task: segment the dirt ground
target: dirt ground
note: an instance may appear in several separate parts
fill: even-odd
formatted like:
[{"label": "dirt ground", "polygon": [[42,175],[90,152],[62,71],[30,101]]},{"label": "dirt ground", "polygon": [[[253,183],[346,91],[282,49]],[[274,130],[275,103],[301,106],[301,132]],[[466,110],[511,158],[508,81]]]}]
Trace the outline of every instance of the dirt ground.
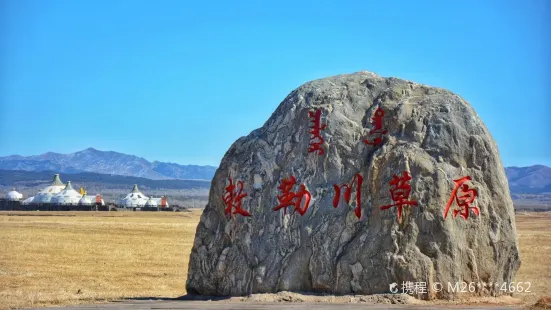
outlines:
[{"label": "dirt ground", "polygon": [[[0,212],[0,308],[53,306],[86,304],[123,299],[137,300],[155,298],[171,299],[185,295],[185,283],[188,260],[201,210],[193,210],[189,212]],[[551,296],[551,217],[551,213],[519,213],[516,218],[520,247],[522,264],[514,282],[531,282],[531,293],[514,294],[512,298],[467,300],[459,300],[446,304],[446,307],[467,303],[474,305],[532,305],[545,296]],[[349,304],[378,302],[385,304],[386,297],[360,297],[355,296],[323,297],[286,293],[254,295],[246,298],[234,298],[230,301],[254,303],[284,302]],[[408,299],[411,306],[418,301]],[[402,303],[396,300],[387,304]],[[418,306],[429,306],[421,302]]]}]

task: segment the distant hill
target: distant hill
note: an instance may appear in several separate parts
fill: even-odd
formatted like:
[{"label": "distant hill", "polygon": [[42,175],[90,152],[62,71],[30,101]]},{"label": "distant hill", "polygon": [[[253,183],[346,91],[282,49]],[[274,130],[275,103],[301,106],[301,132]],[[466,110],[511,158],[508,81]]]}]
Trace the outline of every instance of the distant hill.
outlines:
[{"label": "distant hill", "polygon": [[58,173],[68,173],[89,172],[114,175],[141,177],[154,180],[171,179],[185,179],[212,180],[217,167],[212,166],[182,165],[172,163],[165,163],[156,161],[150,162],[143,158],[131,155],[110,151],[101,151],[93,148],[89,148],[82,151],[68,154],[62,154],[50,152],[39,155],[27,156],[14,155],[5,157],[0,157],[0,169],[7,170],[38,171],[55,171]]},{"label": "distant hill", "polygon": [[505,170],[509,184],[510,189],[512,193],[523,194],[534,194],[551,193],[551,168],[543,165],[533,165],[535,166],[523,167],[507,167]]},{"label": "distant hill", "polygon": [[[179,190],[186,189],[208,189],[210,186],[210,181],[202,180],[178,180],[174,179],[168,180],[153,180],[145,178],[103,174],[84,172],[86,173],[62,174],[61,177],[63,182],[70,181],[76,186],[81,186],[81,184],[93,184],[102,185],[102,187],[122,188],[126,188],[130,190],[133,184],[138,184],[140,187],[152,189],[175,189]],[[0,187],[9,187],[24,188],[29,187],[42,186],[51,182],[54,174],[58,172],[50,171],[42,171],[38,172],[32,171],[22,171],[0,170]]]}]

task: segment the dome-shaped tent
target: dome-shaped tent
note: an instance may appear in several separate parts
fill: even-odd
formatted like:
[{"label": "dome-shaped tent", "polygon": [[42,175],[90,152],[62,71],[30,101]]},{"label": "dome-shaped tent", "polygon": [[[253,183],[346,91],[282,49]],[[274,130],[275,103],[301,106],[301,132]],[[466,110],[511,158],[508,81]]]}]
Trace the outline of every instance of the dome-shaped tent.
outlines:
[{"label": "dome-shaped tent", "polygon": [[86,195],[88,194],[84,194],[80,199],[78,203],[79,205],[83,205],[88,206],[93,204],[91,199]]},{"label": "dome-shaped tent", "polygon": [[138,187],[135,183],[132,190],[132,191],[123,198],[120,202],[121,206],[128,207],[128,208],[139,207],[143,207],[146,203],[148,201],[148,197],[144,195],[139,191]]},{"label": "dome-shaped tent", "polygon": [[42,204],[49,204],[54,195],[55,194],[53,194],[49,192],[43,192],[43,190],[42,190],[38,192],[36,196],[34,196],[33,203]]},{"label": "dome-shaped tent", "polygon": [[15,190],[14,188],[12,191],[8,192],[5,198],[6,200],[13,201],[20,201],[23,197],[23,195]]},{"label": "dome-shaped tent", "polygon": [[150,197],[147,201],[145,205],[147,207],[156,207],[158,206],[157,201],[153,198]]},{"label": "dome-shaped tent", "polygon": [[80,193],[73,189],[73,188],[70,181],[68,181],[66,187],[60,192],[53,196],[51,200],[52,205],[53,204],[64,205],[74,205],[78,204],[82,196]]},{"label": "dome-shaped tent", "polygon": [[65,187],[65,186],[61,181],[59,175],[60,174],[55,174],[52,183],[48,186],[39,191],[33,200],[33,203],[50,203],[54,195],[62,191]]},{"label": "dome-shaped tent", "polygon": [[34,199],[35,197],[33,196],[31,197],[30,197],[26,199],[21,202],[22,205],[28,205],[32,203],[34,203]]}]

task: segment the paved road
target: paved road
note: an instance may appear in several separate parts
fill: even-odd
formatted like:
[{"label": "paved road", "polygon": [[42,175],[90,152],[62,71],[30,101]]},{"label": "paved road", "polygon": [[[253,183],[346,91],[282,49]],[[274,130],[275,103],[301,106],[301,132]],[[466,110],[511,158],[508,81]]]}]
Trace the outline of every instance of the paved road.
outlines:
[{"label": "paved road", "polygon": [[50,309],[54,310],[67,309],[82,310],[86,309],[90,310],[103,309],[112,310],[149,309],[153,310],[172,309],[184,310],[191,309],[198,309],[205,310],[209,309],[224,310],[250,310],[254,309],[261,310],[281,310],[285,309],[302,310],[320,310],[337,309],[341,310],[364,309],[371,310],[394,309],[458,309],[481,310],[485,309],[498,310],[518,310],[523,308],[518,307],[496,306],[474,306],[438,305],[429,307],[425,305],[413,305],[367,304],[363,303],[354,304],[350,303],[346,304],[328,303],[283,302],[275,303],[245,302],[211,301],[177,300],[126,300],[124,301],[114,302],[105,304],[85,305],[67,307],[63,308],[41,308],[36,310]]}]

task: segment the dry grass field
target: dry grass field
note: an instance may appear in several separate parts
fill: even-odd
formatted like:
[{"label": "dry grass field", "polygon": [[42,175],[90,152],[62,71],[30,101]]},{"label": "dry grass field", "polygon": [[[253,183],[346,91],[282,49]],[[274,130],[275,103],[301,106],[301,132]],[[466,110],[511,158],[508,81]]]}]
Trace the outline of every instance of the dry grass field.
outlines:
[{"label": "dry grass field", "polygon": [[187,266],[197,224],[202,210],[196,209],[188,212],[0,212],[0,308],[89,303],[98,300],[109,300],[125,297],[154,296],[175,297],[185,295],[185,281],[187,274]]},{"label": "dry grass field", "polygon": [[526,212],[516,214],[516,219],[517,231],[519,238],[521,266],[515,277],[515,282],[530,282],[532,285],[531,293],[524,293],[513,295],[520,298],[527,303],[532,304],[542,297],[551,297],[551,212]]},{"label": "dry grass field", "polygon": [[[201,210],[190,212],[0,212],[0,308],[75,304],[134,297],[176,297],[184,295],[188,260]],[[527,303],[533,304],[542,296],[551,296],[551,214],[547,213],[525,213],[517,215],[522,264],[515,281],[532,282],[532,293],[516,295]]]}]

